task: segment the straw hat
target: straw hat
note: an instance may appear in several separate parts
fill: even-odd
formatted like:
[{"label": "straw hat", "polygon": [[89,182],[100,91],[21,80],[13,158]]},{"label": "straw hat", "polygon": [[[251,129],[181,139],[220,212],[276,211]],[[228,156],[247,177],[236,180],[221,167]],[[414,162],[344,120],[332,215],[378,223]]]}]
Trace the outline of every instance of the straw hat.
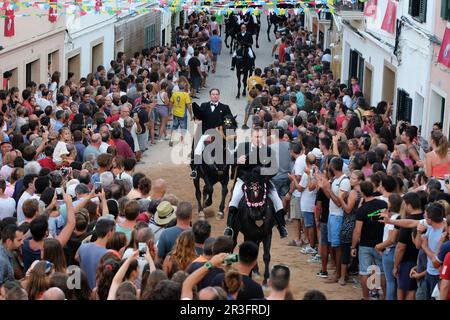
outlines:
[{"label": "straw hat", "polygon": [[169,201],[162,201],[158,206],[154,218],[155,222],[159,225],[165,225],[176,219],[175,210],[176,212],[176,206],[172,206]]}]

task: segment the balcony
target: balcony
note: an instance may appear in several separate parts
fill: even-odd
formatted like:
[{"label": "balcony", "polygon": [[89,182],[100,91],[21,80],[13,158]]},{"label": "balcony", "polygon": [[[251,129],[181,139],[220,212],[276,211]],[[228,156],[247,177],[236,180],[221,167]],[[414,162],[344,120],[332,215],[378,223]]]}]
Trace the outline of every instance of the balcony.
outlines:
[{"label": "balcony", "polygon": [[334,5],[336,14],[340,15],[344,20],[362,20],[364,17],[364,3],[361,2],[357,0],[341,0],[336,2]]}]

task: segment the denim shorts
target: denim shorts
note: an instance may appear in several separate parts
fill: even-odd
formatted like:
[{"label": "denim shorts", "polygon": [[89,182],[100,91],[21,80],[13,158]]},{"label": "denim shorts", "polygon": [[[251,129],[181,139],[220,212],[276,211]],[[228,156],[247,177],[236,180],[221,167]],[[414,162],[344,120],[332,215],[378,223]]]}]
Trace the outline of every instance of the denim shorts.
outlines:
[{"label": "denim shorts", "polygon": [[303,218],[302,214],[300,210],[300,198],[298,197],[292,196],[290,203],[290,218],[293,219],[297,219],[299,220]]},{"label": "denim shorts", "polygon": [[314,214],[313,212],[305,212],[304,210],[303,214],[304,220],[304,224],[306,228],[308,228],[315,227],[315,223]]},{"label": "denim shorts", "polygon": [[161,118],[163,117],[167,117],[169,113],[168,108],[166,105],[157,105],[155,108],[157,113]]},{"label": "denim shorts", "polygon": [[193,88],[198,91],[200,87],[201,81],[201,77],[197,76],[195,76],[191,78],[191,83]]},{"label": "denim shorts", "polygon": [[173,116],[173,124],[172,128],[175,130],[179,128],[184,131],[187,129],[187,119],[188,118],[184,117]]},{"label": "denim shorts", "polygon": [[326,246],[330,245],[330,242],[328,240],[328,224],[326,223],[320,223],[320,245],[324,245],[322,246],[328,245]]},{"label": "denim shorts", "polygon": [[340,216],[334,215],[330,213],[328,219],[328,241],[330,242],[332,247],[338,247],[341,245],[340,236],[343,220],[343,216]]},{"label": "denim shorts", "polygon": [[359,246],[359,250],[358,254],[359,260],[359,274],[363,276],[367,276],[373,273],[372,272],[370,267],[374,268],[375,266],[379,268],[380,274],[384,274],[383,266],[382,261],[382,256],[373,247]]}]

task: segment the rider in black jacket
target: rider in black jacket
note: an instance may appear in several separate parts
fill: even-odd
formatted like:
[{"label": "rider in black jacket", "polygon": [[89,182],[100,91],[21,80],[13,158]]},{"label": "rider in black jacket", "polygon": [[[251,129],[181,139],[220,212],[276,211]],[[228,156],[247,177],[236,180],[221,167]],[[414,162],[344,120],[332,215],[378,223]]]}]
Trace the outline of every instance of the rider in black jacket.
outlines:
[{"label": "rider in black jacket", "polygon": [[[247,142],[240,145],[235,153],[235,158],[237,165],[237,178],[229,205],[227,224],[224,234],[231,236],[233,232],[231,229],[238,210],[239,203],[244,194],[242,188],[244,183],[255,170],[259,171],[258,174],[264,177],[267,184],[271,184],[270,179],[278,172],[278,168],[276,158],[270,147],[263,143],[264,135],[264,131],[258,128],[252,130],[251,138],[251,142]],[[275,188],[272,184],[268,196],[272,201],[276,212],[275,219],[277,223],[281,238],[288,237],[288,232],[285,226],[285,222],[284,217],[285,213],[282,202]]]}]

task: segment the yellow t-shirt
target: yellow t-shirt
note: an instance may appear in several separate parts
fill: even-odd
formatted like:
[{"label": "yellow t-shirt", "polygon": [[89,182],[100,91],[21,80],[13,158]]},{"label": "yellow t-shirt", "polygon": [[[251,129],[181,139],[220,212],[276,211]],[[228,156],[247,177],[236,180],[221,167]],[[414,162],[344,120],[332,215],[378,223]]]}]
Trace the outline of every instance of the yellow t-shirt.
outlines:
[{"label": "yellow t-shirt", "polygon": [[[261,77],[254,75],[249,78],[248,77],[247,84],[247,89],[249,93],[251,89],[253,89],[256,84],[260,84],[263,88],[265,84],[263,79]],[[248,94],[248,100],[250,103],[253,99]]]},{"label": "yellow t-shirt", "polygon": [[171,97],[170,102],[172,103],[173,107],[173,115],[179,117],[183,118],[185,115],[186,106],[191,102],[190,98],[189,93],[185,92],[174,92]]}]

